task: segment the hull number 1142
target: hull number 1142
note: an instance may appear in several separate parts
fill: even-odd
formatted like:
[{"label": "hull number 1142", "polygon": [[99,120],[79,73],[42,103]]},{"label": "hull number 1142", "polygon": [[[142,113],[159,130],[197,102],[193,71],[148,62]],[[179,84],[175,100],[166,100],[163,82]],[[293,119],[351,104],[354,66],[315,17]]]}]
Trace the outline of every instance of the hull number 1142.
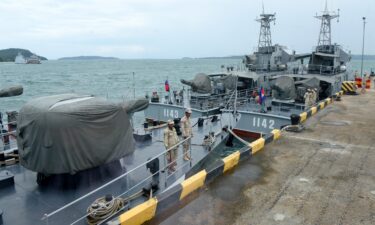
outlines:
[{"label": "hull number 1142", "polygon": [[253,126],[255,127],[259,127],[259,128],[261,127],[267,129],[273,130],[274,129],[275,121],[271,119],[262,118],[258,117],[253,117]]}]

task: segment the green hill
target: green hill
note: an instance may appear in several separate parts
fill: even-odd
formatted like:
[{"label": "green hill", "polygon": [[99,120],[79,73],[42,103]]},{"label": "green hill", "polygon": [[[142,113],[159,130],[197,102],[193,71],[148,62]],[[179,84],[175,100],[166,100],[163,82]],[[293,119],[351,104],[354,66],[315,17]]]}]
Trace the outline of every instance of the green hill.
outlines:
[{"label": "green hill", "polygon": [[27,58],[31,56],[32,55],[36,55],[41,60],[47,60],[47,58],[40,56],[37,55],[33,53],[26,49],[12,48],[8,48],[10,49],[6,49],[0,50],[0,62],[14,62],[16,56],[20,53],[25,57]]}]

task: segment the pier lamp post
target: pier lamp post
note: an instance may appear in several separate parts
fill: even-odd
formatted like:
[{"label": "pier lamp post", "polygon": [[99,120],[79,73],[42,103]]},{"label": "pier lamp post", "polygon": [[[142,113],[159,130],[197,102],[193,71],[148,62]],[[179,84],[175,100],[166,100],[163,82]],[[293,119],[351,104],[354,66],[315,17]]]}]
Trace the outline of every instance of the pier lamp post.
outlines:
[{"label": "pier lamp post", "polygon": [[360,92],[364,93],[365,91],[365,77],[363,73],[363,65],[364,53],[364,49],[365,35],[365,31],[366,17],[361,18],[363,19],[363,32],[362,49],[361,65],[361,69],[360,72],[361,70],[362,84],[362,91]]}]

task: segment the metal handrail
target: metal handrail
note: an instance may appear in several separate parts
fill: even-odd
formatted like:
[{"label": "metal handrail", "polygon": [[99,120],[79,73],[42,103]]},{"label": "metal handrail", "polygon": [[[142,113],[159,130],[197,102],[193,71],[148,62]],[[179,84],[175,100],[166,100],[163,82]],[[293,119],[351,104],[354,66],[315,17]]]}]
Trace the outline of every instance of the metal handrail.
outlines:
[{"label": "metal handrail", "polygon": [[[229,97],[229,102],[230,101],[230,97],[236,91],[231,91],[227,93],[226,93],[210,95],[206,96],[196,96],[195,95],[193,99],[190,98],[188,99],[190,104],[193,105],[201,103],[200,105],[197,105],[193,108],[197,107],[203,110],[209,109],[220,106],[220,105],[223,101],[223,99],[221,98],[225,98]],[[238,91],[237,92],[238,97],[248,97],[248,94],[257,89],[258,88],[249,88],[251,89],[246,89]],[[159,103],[165,104],[169,103],[162,100],[165,100],[167,96],[172,96],[172,91],[167,94],[162,92],[161,95],[159,92]],[[178,102],[172,101],[174,105],[185,105],[184,100],[187,101],[184,99],[180,99],[183,101]],[[183,89],[186,91],[191,91],[191,89]],[[174,100],[175,100],[175,97],[169,99]],[[227,103],[228,99],[224,99]]]},{"label": "metal handrail", "polygon": [[331,52],[335,53],[333,52],[337,51],[338,48],[340,48],[340,45],[335,44],[333,45],[326,45],[314,46],[312,47],[312,51],[327,52]]},{"label": "metal handrail", "polygon": [[[10,138],[11,137],[15,138],[16,136],[17,131],[15,130],[11,131],[3,132],[3,129],[0,129],[0,140],[2,145],[2,149],[0,151],[1,152],[7,153],[12,152],[17,149],[17,144],[15,148],[14,144],[14,140],[13,142]],[[5,141],[6,136],[8,136],[9,141],[7,144]],[[9,122],[8,124],[10,124]]]},{"label": "metal handrail", "polygon": [[[153,174],[147,177],[132,187],[130,188],[125,192],[124,192],[121,194],[115,197],[117,198],[123,195],[132,190],[140,184],[141,184],[151,178],[155,175],[161,171],[159,170],[160,171],[156,172]],[[82,216],[70,224],[71,225],[75,224],[85,218],[89,215],[95,213],[95,209],[93,212],[87,213]],[[126,208],[127,206],[128,205],[124,205],[119,211],[120,211]],[[99,223],[100,224],[101,224],[111,218],[108,218],[104,220]]]},{"label": "metal handrail", "polygon": [[[318,74],[323,75],[333,75],[339,72],[340,72],[340,67],[328,66],[317,64],[308,64],[308,67],[303,67],[305,66],[299,67],[300,73],[304,74],[304,72],[308,72],[312,70],[314,71],[318,71]],[[324,72],[327,71],[329,72]]]},{"label": "metal handrail", "polygon": [[16,134],[18,132],[15,130],[13,131],[9,131],[5,133],[1,132],[0,133],[1,138],[2,137],[8,135]]},{"label": "metal handrail", "polygon": [[106,187],[123,178],[138,169],[146,165],[148,162],[160,157],[161,156],[165,154],[175,148],[186,142],[186,141],[191,139],[191,136],[181,141],[175,145],[163,152],[150,159],[134,168],[127,172],[110,181],[103,185],[90,192],[71,202],[48,214],[44,214],[42,220],[45,220],[56,214],[69,207],[89,196],[101,190]]},{"label": "metal handrail", "polygon": [[9,125],[10,124],[17,124],[17,121],[14,121],[5,123],[3,121],[2,125],[5,126]]},{"label": "metal handrail", "polygon": [[226,109],[229,105],[231,100],[235,93],[236,92],[233,92],[225,105],[225,107]]},{"label": "metal handrail", "polygon": [[[177,160],[175,160],[170,163],[165,165],[166,166],[162,168],[158,170],[158,171],[141,181],[137,184],[126,191],[117,196],[117,198],[122,196],[129,192],[137,186],[138,186],[144,182],[151,178],[155,175],[159,173],[168,169],[168,166],[177,161],[178,158],[175,159]],[[182,169],[188,162],[186,164],[185,162],[182,166],[178,167],[175,172],[168,176],[168,174],[166,177],[167,179],[175,173],[181,168]],[[102,221],[97,225],[99,225],[104,223],[110,219],[112,218],[110,217],[108,217],[108,218]],[[126,208],[128,206],[124,205],[119,211],[120,211]],[[86,214],[85,217],[81,217],[80,221],[82,219],[89,215],[90,214]],[[188,152],[191,154],[191,146]],[[78,220],[71,224],[72,225],[79,221],[79,220]],[[184,155],[183,153],[182,156]],[[190,160],[188,161],[191,162]]]},{"label": "metal handrail", "polygon": [[[165,163],[165,166],[161,168],[156,172],[150,175],[144,179],[140,181],[136,184],[122,193],[116,196],[116,198],[123,196],[133,190],[140,185],[148,180],[153,178],[153,176],[163,171],[167,170],[169,166],[173,163],[178,162],[176,161],[180,158],[179,157],[175,160],[170,162],[169,164]],[[73,225],[85,218],[91,214],[95,212],[94,210],[93,212],[87,213],[76,220],[69,225]],[[167,150],[167,151],[160,155],[166,154],[165,155],[170,151],[184,143],[184,141],[182,141],[168,149]],[[168,178],[178,171],[178,169],[182,168],[188,163],[184,163],[182,166],[178,167],[178,168],[175,172],[168,176],[166,177]],[[102,224],[110,219],[111,219],[111,217],[107,217],[109,218],[105,219],[98,224],[98,225]],[[127,206],[128,205],[124,205],[123,207],[119,209],[119,211],[124,210]],[[191,139],[191,137],[188,138],[183,140],[187,141],[189,139]],[[189,153],[191,154],[191,146],[188,152]],[[153,159],[152,160],[148,160],[148,161],[152,161]],[[182,156],[184,155],[183,153]]]}]

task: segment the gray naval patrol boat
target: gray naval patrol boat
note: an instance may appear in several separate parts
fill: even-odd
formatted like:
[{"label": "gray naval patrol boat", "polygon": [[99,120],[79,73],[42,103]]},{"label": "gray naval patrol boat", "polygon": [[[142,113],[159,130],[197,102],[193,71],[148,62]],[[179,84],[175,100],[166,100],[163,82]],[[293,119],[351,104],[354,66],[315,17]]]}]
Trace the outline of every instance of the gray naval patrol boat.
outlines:
[{"label": "gray naval patrol boat", "polygon": [[[338,45],[331,43],[331,20],[339,17],[339,13],[329,12],[327,6],[321,15],[314,16],[321,21],[321,25],[318,44],[312,53],[299,55],[294,58],[301,60],[297,63],[288,69],[286,73],[269,77],[269,85],[271,89],[271,93],[265,93],[266,97],[263,107],[253,100],[242,99],[242,104],[238,108],[238,112],[240,116],[238,123],[234,130],[238,133],[242,133],[250,131],[260,134],[268,133],[274,129],[279,129],[291,124],[296,124],[300,120],[306,120],[307,112],[315,114],[318,109],[324,108],[326,100],[329,102],[332,96],[341,95],[341,90],[343,81],[353,80],[353,74],[350,67],[351,56]],[[315,92],[315,98],[306,99],[311,92]],[[223,111],[229,111],[224,109]]]},{"label": "gray naval patrol boat", "polygon": [[[318,45],[312,53],[296,56],[296,59],[300,59],[301,63],[289,68],[284,74],[280,75],[270,76],[268,81],[271,93],[267,95],[263,88],[258,97],[263,104],[259,104],[255,97],[237,97],[232,108],[225,108],[221,109],[222,116],[228,113],[236,115],[237,124],[229,130],[230,134],[226,144],[232,139],[247,146],[255,146],[265,140],[267,142],[269,135],[275,135],[275,131],[284,129],[292,131],[300,131],[303,127],[301,123],[324,108],[335,99],[338,100],[343,93],[341,86],[343,81],[351,80],[352,72],[350,69],[350,55],[344,51],[338,44],[331,44],[331,20],[338,17],[340,15],[329,12],[326,7],[322,15],[315,17],[321,20],[321,28],[319,38]],[[193,168],[187,175],[194,174],[203,167],[210,168],[217,158],[214,151],[199,162],[199,168]],[[308,63],[303,63],[307,57]],[[314,89],[317,92],[312,95]]]},{"label": "gray naval patrol boat", "polygon": [[[199,162],[211,152],[215,152],[217,157],[224,157],[243,147],[243,143],[236,141],[227,146],[225,144],[230,135],[229,128],[236,126],[236,115],[231,113],[202,118],[198,124],[198,118],[192,118],[194,136],[187,139],[180,138],[180,142],[166,151],[175,147],[179,149],[176,161],[177,166],[175,171],[169,171],[163,139],[163,132],[165,126],[133,128],[129,119],[133,113],[145,109],[149,103],[145,99],[118,104],[90,95],[65,94],[38,98],[27,103],[21,108],[17,121],[17,147],[12,149],[0,149],[0,158],[2,165],[0,169],[0,224],[22,225],[29,224],[101,224],[121,213],[147,200],[152,196],[160,194],[180,183],[193,168],[199,168]],[[192,159],[187,161],[183,160],[182,149],[178,147],[191,138],[190,154]],[[176,132],[180,133],[178,124],[175,124]],[[2,139],[10,134],[4,132]]]},{"label": "gray naval patrol boat", "polygon": [[[283,74],[268,77],[269,90],[263,87],[259,98],[263,100],[261,106],[256,100],[256,96],[241,95],[237,88],[230,94],[219,114],[211,115],[198,114],[192,121],[194,134],[190,151],[192,161],[184,161],[181,148],[178,155],[176,172],[167,172],[166,151],[162,141],[165,124],[145,123],[143,128],[136,129],[131,126],[130,119],[132,113],[153,105],[147,101],[133,102],[124,105],[114,104],[92,96],[65,95],[36,99],[21,108],[17,126],[17,149],[2,151],[4,166],[0,168],[0,207],[1,221],[6,224],[102,224],[112,219],[125,211],[150,199],[154,194],[162,197],[164,193],[177,187],[185,177],[190,177],[216,160],[222,158],[240,149],[247,148],[249,142],[284,126],[305,120],[308,112],[313,113],[325,107],[326,100],[340,91],[342,81],[349,79],[350,71],[347,69],[351,58],[339,46],[330,42],[330,21],[337,16],[326,11],[318,18],[323,21],[318,45],[313,53],[299,57],[309,59],[307,65],[302,64],[286,68]],[[319,95],[312,103],[306,104],[304,97],[308,89],[317,88]],[[176,118],[176,130],[178,130],[178,118],[182,118],[183,106],[180,111],[167,111],[163,119]],[[188,140],[181,140],[177,146]],[[236,86],[240,81],[236,77]],[[256,72],[249,70],[244,72]]]},{"label": "gray naval patrol boat", "polygon": [[[321,15],[315,17],[321,21],[318,44],[312,53],[304,54],[288,54],[284,49],[277,45],[272,45],[270,27],[270,22],[275,21],[274,14],[262,14],[258,20],[261,24],[258,47],[258,51],[250,56],[245,56],[244,63],[246,70],[229,70],[225,73],[208,75],[198,74],[194,80],[181,82],[190,86],[192,91],[208,90],[208,94],[203,97],[193,96],[186,88],[182,97],[174,101],[175,97],[170,101],[159,102],[151,100],[150,105],[145,111],[145,117],[152,121],[165,121],[172,118],[178,118],[182,116],[184,107],[191,107],[193,111],[193,117],[203,117],[224,112],[233,112],[234,107],[240,115],[238,123],[234,130],[238,133],[254,137],[258,137],[271,131],[293,123],[290,115],[298,115],[311,107],[315,110],[318,105],[327,98],[333,96],[341,90],[342,82],[352,80],[352,72],[350,66],[351,56],[338,45],[331,43],[331,20],[339,17],[339,15],[328,11],[327,6]],[[306,96],[309,91],[315,92],[316,97],[306,105]],[[259,104],[260,89],[263,89],[265,98],[263,104]],[[230,87],[222,89],[222,95],[217,94],[217,87]],[[237,105],[226,104],[226,102],[233,103],[230,99],[236,99]]]},{"label": "gray naval patrol boat", "polygon": [[297,56],[294,52],[290,52],[287,48],[277,44],[272,45],[271,28],[271,23],[276,20],[275,14],[268,14],[263,12],[256,21],[260,23],[259,39],[257,50],[252,55],[247,55],[243,58],[241,66],[236,68],[232,66],[225,67],[223,64],[221,72],[207,75],[203,73],[197,74],[193,80],[181,80],[182,84],[187,85],[181,90],[167,91],[165,96],[159,96],[155,91],[150,98],[150,105],[145,111],[146,118],[152,121],[161,121],[165,122],[169,119],[178,118],[184,114],[184,108],[189,107],[193,109],[192,117],[203,117],[220,113],[221,108],[230,107],[224,103],[231,102],[230,99],[234,99],[235,95],[240,98],[247,98],[253,95],[258,91],[259,87],[263,87],[268,95],[270,92],[269,79],[273,76],[283,74],[288,72],[288,68],[295,62]]}]

